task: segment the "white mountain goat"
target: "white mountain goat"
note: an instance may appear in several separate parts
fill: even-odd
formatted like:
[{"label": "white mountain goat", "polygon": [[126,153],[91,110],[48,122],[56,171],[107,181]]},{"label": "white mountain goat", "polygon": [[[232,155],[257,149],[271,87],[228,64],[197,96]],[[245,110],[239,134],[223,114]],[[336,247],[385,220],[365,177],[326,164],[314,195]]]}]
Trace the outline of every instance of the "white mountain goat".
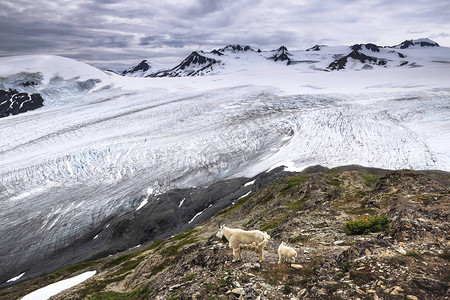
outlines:
[{"label": "white mountain goat", "polygon": [[263,256],[263,250],[270,238],[270,237],[267,233],[258,230],[246,231],[241,229],[237,229],[229,228],[223,225],[222,225],[216,235],[217,237],[221,239],[225,236],[229,243],[229,247],[233,249],[233,262],[237,261],[242,259],[242,250],[245,249],[255,250],[259,256],[259,261],[262,262],[264,257]]},{"label": "white mountain goat", "polygon": [[279,265],[284,259],[287,262],[295,262],[295,258],[297,257],[297,253],[295,249],[288,246],[287,246],[285,242],[281,242],[278,249],[279,261],[278,260]]}]

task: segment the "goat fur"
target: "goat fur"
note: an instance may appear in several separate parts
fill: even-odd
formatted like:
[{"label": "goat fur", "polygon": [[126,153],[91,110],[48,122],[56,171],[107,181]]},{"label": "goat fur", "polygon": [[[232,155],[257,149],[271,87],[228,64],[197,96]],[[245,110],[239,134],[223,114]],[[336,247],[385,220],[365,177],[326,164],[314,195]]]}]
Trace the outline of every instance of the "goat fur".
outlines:
[{"label": "goat fur", "polygon": [[295,249],[288,246],[287,246],[285,242],[281,242],[281,243],[278,248],[279,262],[278,260],[279,265],[283,260],[287,262],[295,262],[295,258],[297,257],[297,253]]},{"label": "goat fur", "polygon": [[245,249],[252,250],[256,251],[259,257],[259,261],[262,262],[264,258],[263,254],[263,250],[271,236],[264,232],[257,230],[247,231],[240,229],[229,228],[223,225],[222,225],[216,235],[217,237],[221,239],[225,236],[229,243],[229,247],[233,250],[233,262],[237,261],[242,259],[242,250]]}]

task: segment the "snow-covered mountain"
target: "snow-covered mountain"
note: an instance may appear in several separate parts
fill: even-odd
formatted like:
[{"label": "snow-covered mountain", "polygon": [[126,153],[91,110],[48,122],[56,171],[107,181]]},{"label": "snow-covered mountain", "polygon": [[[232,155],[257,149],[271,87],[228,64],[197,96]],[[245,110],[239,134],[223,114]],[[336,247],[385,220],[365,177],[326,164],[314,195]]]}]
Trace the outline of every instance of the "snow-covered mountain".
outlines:
[{"label": "snow-covered mountain", "polygon": [[220,65],[220,62],[212,56],[219,55],[220,57],[220,54],[209,55],[202,52],[193,51],[187,58],[183,60],[180,64],[173,68],[168,70],[164,70],[148,75],[148,77],[182,77],[204,75],[209,73],[213,71],[215,66]]},{"label": "snow-covered mountain", "polygon": [[400,44],[393,47],[396,48],[404,49],[409,48],[430,47],[439,47],[438,43],[426,38],[421,38],[423,39],[406,40]]},{"label": "snow-covered mountain", "polygon": [[151,74],[151,73],[155,71],[153,70],[151,65],[150,64],[147,60],[142,60],[139,64],[133,67],[127,69],[122,72],[121,75],[125,76],[140,77],[144,77]]},{"label": "snow-covered mountain", "polygon": [[[197,51],[172,70],[175,77],[139,78],[104,72],[83,63],[57,56],[23,56],[0,58],[0,89],[30,94],[37,93],[43,97],[43,107],[0,119],[0,202],[2,206],[0,213],[0,284],[25,272],[20,280],[27,280],[28,272],[62,251],[74,253],[73,248],[86,240],[100,236],[110,220],[141,207],[164,191],[195,186],[205,186],[222,179],[243,176],[250,177],[280,165],[295,169],[320,164],[330,167],[353,164],[392,169],[408,168],[450,170],[450,92],[450,49],[445,47],[414,47],[403,49],[358,45],[351,47],[318,46],[308,51],[289,51],[285,48],[269,51],[260,51],[236,45],[209,52]],[[343,70],[331,72],[328,66],[333,62],[348,56]],[[369,59],[364,63],[348,55],[354,52],[376,58],[377,64]],[[191,72],[215,76],[185,76]],[[366,64],[374,67],[362,73],[351,70],[364,70]],[[276,60],[284,54],[291,60]],[[408,61],[401,67],[397,67],[397,61]],[[383,58],[388,62],[384,65],[378,64]]]},{"label": "snow-covered mountain", "polygon": [[[424,57],[422,53],[418,53],[413,50],[440,46],[430,39],[417,39],[415,40],[407,40],[400,44],[390,47],[382,47],[371,43],[365,44],[356,44],[350,47],[344,46],[334,46],[316,45],[303,51],[289,51],[284,45],[275,50],[268,51],[254,50],[251,46],[234,44],[210,52],[198,51],[193,52],[178,65],[173,68],[161,70],[154,72],[147,68],[149,62],[143,61],[138,65],[124,71],[122,75],[129,76],[152,77],[185,77],[190,76],[213,75],[233,72],[245,69],[256,69],[259,65],[264,64],[263,59],[275,62],[284,62],[289,69],[294,69],[302,72],[311,71],[368,70],[375,68],[414,67],[421,65],[418,61]],[[139,71],[145,68],[145,72]]]}]

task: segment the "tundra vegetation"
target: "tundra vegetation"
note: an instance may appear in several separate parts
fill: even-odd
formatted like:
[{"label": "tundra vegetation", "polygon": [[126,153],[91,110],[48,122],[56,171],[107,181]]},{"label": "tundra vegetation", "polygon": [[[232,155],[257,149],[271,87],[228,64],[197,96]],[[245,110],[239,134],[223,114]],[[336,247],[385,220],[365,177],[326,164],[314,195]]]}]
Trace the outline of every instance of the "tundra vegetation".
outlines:
[{"label": "tundra vegetation", "polygon": [[[448,233],[450,229],[448,218],[450,198],[450,173],[435,171],[392,171],[349,166],[330,170],[307,170],[301,174],[289,174],[263,186],[255,182],[252,192],[196,228],[167,239],[157,240],[122,254],[70,267],[49,275],[0,291],[0,299],[17,299],[43,285],[90,270],[97,270],[97,274],[76,287],[57,295],[52,299],[240,299],[255,299],[259,296],[268,299],[375,299],[446,299],[449,288],[449,248]],[[217,234],[217,224],[225,224],[230,228],[240,228],[244,231],[266,231],[270,236],[263,249],[263,259],[249,251],[235,252],[229,240],[224,242]],[[286,241],[298,251],[295,264],[279,264],[278,249],[281,241]],[[233,258],[243,260],[233,262]]]}]

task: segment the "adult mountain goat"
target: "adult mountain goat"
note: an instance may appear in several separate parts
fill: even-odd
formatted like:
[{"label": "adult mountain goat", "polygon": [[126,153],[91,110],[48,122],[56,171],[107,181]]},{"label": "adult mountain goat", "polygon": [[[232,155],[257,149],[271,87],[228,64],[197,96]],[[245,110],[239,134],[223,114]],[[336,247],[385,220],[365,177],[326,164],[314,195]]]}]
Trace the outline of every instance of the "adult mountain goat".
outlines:
[{"label": "adult mountain goat", "polygon": [[217,237],[221,239],[225,236],[229,243],[229,247],[233,249],[233,262],[237,261],[242,259],[242,250],[245,249],[255,250],[259,256],[259,261],[262,262],[264,257],[263,256],[263,250],[268,241],[269,241],[270,237],[267,233],[258,230],[246,231],[241,229],[237,229],[229,228],[223,225],[222,225],[216,235]]},{"label": "adult mountain goat", "polygon": [[278,249],[279,261],[278,260],[279,265],[284,259],[287,262],[295,262],[295,258],[297,257],[297,253],[296,250],[288,246],[287,246],[285,242],[281,242]]}]

